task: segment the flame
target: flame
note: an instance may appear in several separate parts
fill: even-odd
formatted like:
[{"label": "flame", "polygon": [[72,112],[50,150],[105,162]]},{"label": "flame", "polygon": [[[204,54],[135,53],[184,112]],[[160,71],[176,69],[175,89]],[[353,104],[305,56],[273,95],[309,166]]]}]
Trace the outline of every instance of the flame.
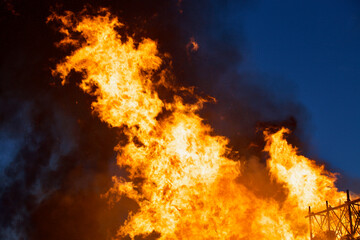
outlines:
[{"label": "flame", "polygon": [[301,209],[305,209],[308,205],[323,207],[325,200],[335,203],[344,196],[344,193],[339,192],[335,186],[336,177],[335,174],[329,172],[324,169],[324,166],[317,165],[315,161],[310,160],[303,156],[297,154],[297,149],[288,144],[283,135],[289,133],[289,129],[282,128],[281,130],[274,134],[265,133],[265,139],[267,140],[267,144],[265,148],[270,154],[271,158],[268,162],[270,173],[280,182],[284,183],[289,190],[289,201],[296,204]]},{"label": "flame", "polygon": [[139,207],[137,211],[129,214],[127,220],[119,229],[116,239],[121,239],[128,236],[132,239],[139,235],[146,236],[154,232],[159,233],[161,239],[307,239],[308,233],[307,221],[304,217],[307,211],[307,206],[321,206],[326,200],[337,201],[341,194],[335,187],[335,175],[328,172],[311,160],[297,154],[297,149],[287,143],[284,136],[289,130],[283,129],[274,134],[265,131],[266,146],[265,151],[269,152],[268,170],[274,181],[282,184],[287,194],[285,200],[259,197],[237,180],[243,170],[240,161],[228,157],[231,150],[228,146],[228,139],[214,134],[212,129],[198,114],[205,100],[198,98],[195,103],[186,103],[179,92],[175,90],[173,98],[167,101],[160,98],[156,89],[160,84],[168,88],[171,84],[165,81],[154,81],[160,72],[161,79],[162,60],[155,41],[146,38],[137,43],[129,36],[125,42],[115,29],[124,26],[106,9],[101,9],[97,16],[87,15],[85,11],[78,15],[67,11],[65,15],[52,14],[48,20],[55,20],[61,23],[60,32],[66,35],[58,46],[71,46],[76,49],[52,70],[66,83],[71,71],[82,72],[83,79],[79,87],[97,99],[92,104],[93,110],[101,120],[111,127],[121,127],[128,138],[126,143],[119,143],[115,148],[118,154],[117,164],[128,171],[128,176],[113,176],[114,185],[106,195],[115,204],[120,198],[125,196],[135,201]]}]

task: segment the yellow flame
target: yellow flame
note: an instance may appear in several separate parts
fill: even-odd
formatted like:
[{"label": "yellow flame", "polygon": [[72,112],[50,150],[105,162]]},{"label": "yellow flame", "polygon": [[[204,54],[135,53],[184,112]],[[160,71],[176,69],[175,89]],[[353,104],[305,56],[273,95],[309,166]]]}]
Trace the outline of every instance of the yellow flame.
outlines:
[{"label": "yellow flame", "polygon": [[270,154],[271,158],[268,162],[270,172],[279,182],[283,182],[289,190],[289,199],[292,203],[296,203],[300,209],[304,209],[308,206],[322,206],[326,200],[335,203],[345,195],[339,192],[335,186],[336,179],[335,174],[329,172],[324,169],[324,166],[318,166],[315,161],[310,160],[303,156],[297,154],[297,149],[288,144],[282,135],[289,133],[288,129],[284,128],[274,134],[265,133],[267,144],[265,148]]},{"label": "yellow flame", "polygon": [[[119,144],[115,149],[118,153],[117,162],[120,167],[126,167],[129,176],[113,176],[114,186],[108,191],[108,196],[115,196],[114,200],[125,196],[136,201],[139,207],[138,211],[130,213],[125,223],[118,230],[117,240],[127,236],[133,239],[139,235],[147,235],[153,232],[159,233],[161,239],[307,239],[308,229],[305,217],[308,205],[319,206],[326,200],[336,200],[341,197],[334,184],[335,177],[313,161],[297,154],[296,149],[287,143],[283,135],[288,132],[285,128],[274,134],[265,133],[267,144],[265,149],[271,155],[267,163],[270,175],[288,191],[286,199],[281,201],[274,196],[269,198],[259,197],[236,179],[241,173],[240,162],[225,157],[230,151],[227,138],[214,135],[210,126],[205,124],[197,112],[202,108],[203,99],[191,104],[186,104],[180,95],[175,93],[171,101],[167,102],[159,98],[154,79],[162,64],[155,41],[148,39],[135,43],[129,36],[124,43],[115,28],[123,25],[105,9],[101,9],[98,16],[92,16],[82,13],[77,16],[69,11],[63,16],[53,14],[48,19],[62,22],[60,31],[66,36],[58,45],[69,45],[77,48],[54,68],[53,74],[61,77],[64,83],[72,70],[83,73],[83,77],[80,87],[86,92],[98,98],[92,104],[93,110],[101,120],[113,127],[123,127],[128,140],[126,144]],[[83,39],[75,37],[73,33],[80,33]],[[169,84],[161,81],[156,84]]]}]

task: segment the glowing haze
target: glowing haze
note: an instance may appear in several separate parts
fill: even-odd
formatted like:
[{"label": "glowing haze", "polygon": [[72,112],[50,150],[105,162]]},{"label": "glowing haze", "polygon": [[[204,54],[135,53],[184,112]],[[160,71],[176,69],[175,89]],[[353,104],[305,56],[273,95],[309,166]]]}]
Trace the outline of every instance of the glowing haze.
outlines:
[{"label": "glowing haze", "polygon": [[[82,81],[79,86],[87,93],[97,98],[92,104],[93,112],[111,127],[120,127],[127,138],[126,142],[119,143],[115,149],[117,153],[117,164],[129,173],[125,176],[113,176],[114,185],[105,195],[113,205],[122,197],[130,198],[138,204],[138,211],[129,212],[126,222],[119,228],[116,240],[126,237],[145,236],[155,232],[159,234],[159,239],[308,239],[307,206],[323,208],[324,201],[336,202],[343,196],[334,185],[336,178],[313,161],[297,154],[297,149],[287,143],[284,135],[290,132],[285,128],[275,133],[264,132],[266,143],[265,151],[269,152],[268,170],[273,180],[281,184],[286,190],[286,198],[281,201],[275,198],[259,197],[243,185],[237,179],[242,173],[242,166],[239,155],[235,160],[229,157],[235,155],[228,146],[228,138],[221,136],[216,136],[209,125],[204,122],[197,112],[203,107],[204,99],[196,96],[191,89],[179,88],[179,90],[168,81],[162,67],[163,59],[157,49],[157,42],[144,38],[141,42],[136,42],[130,37],[120,36],[116,29],[124,25],[106,9],[101,9],[97,16],[90,16],[84,12],[78,15],[68,11],[65,15],[50,15],[49,20],[59,21],[61,25],[60,32],[66,35],[58,46],[73,46],[75,50],[61,61],[52,72],[60,77],[64,84],[69,80],[70,71],[82,72]],[[159,97],[159,86],[171,90],[173,96],[165,100]],[[190,102],[184,100],[183,91],[198,100]]]}]

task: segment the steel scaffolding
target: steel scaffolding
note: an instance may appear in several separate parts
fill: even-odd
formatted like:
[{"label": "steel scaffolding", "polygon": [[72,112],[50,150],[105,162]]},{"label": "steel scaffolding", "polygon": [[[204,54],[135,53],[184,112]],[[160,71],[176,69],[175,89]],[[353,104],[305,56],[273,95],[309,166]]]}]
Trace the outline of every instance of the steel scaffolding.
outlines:
[{"label": "steel scaffolding", "polygon": [[350,195],[347,189],[347,200],[346,202],[335,207],[330,206],[328,202],[326,202],[326,209],[322,211],[316,212],[311,212],[311,208],[309,205],[309,214],[305,217],[309,218],[310,240],[340,240],[360,239],[360,198],[355,200],[350,200]]}]

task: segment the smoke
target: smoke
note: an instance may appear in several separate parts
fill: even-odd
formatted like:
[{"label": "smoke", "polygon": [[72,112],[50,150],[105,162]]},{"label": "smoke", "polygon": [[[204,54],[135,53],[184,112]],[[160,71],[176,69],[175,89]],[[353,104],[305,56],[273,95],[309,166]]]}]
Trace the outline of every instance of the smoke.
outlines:
[{"label": "smoke", "polygon": [[[54,45],[61,37],[46,20],[51,10],[57,11],[70,10],[78,13],[86,4],[90,10],[100,6],[107,7],[126,25],[125,31],[136,39],[147,37],[158,41],[160,52],[169,54],[168,62],[171,66],[176,84],[196,87],[196,91],[217,98],[217,104],[208,104],[200,114],[214,127],[216,133],[230,138],[230,144],[240,155],[247,159],[240,181],[257,194],[266,197],[276,192],[281,200],[284,194],[281,187],[270,181],[264,163],[266,157],[262,151],[264,143],[261,131],[265,126],[286,124],[292,127],[299,139],[304,140],[308,123],[307,111],[293,98],[296,89],[280,79],[275,79],[262,74],[240,70],[246,41],[238,15],[254,3],[246,1],[169,1],[165,0],[147,1],[102,1],[2,1],[1,16],[1,36],[0,135],[0,213],[0,239],[110,239],[126,218],[128,212],[136,210],[137,205],[125,198],[111,210],[101,195],[111,187],[111,175],[125,173],[115,167],[114,147],[122,137],[120,129],[111,129],[91,114],[90,104],[93,99],[86,95],[73,82],[63,87],[50,75],[50,70],[65,54],[63,49],[57,49]],[[190,51],[186,48],[191,40],[199,45],[198,51]],[[298,146],[304,147],[294,138]]]}]

